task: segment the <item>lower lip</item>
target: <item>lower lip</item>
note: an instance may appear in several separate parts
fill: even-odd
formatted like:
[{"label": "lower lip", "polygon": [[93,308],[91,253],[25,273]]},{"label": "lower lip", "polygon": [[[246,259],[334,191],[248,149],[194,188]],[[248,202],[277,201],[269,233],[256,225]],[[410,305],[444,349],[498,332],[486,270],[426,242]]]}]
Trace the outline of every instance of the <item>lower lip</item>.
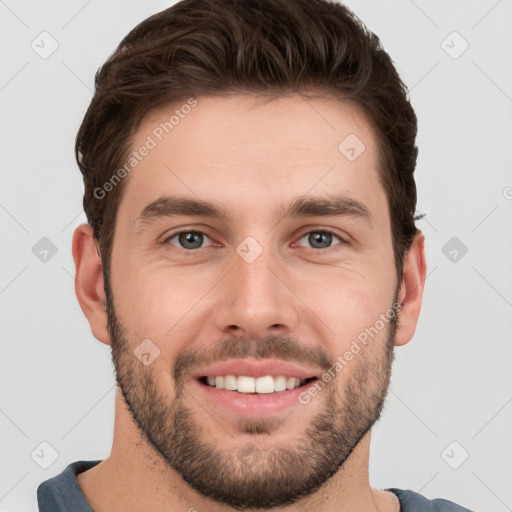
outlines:
[{"label": "lower lip", "polygon": [[205,384],[198,380],[194,379],[191,383],[198,388],[199,392],[204,394],[209,401],[241,417],[258,417],[267,416],[279,413],[291,407],[300,405],[299,398],[300,394],[308,390],[310,386],[315,384],[316,380],[310,382],[296,389],[264,394],[248,394],[222,389],[218,389],[212,386]]}]

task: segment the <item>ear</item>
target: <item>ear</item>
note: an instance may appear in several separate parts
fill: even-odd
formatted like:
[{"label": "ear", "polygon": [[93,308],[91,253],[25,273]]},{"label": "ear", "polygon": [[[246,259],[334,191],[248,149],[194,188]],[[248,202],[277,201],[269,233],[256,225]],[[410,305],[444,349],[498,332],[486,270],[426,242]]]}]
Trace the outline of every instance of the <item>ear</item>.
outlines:
[{"label": "ear", "polygon": [[424,248],[425,237],[418,229],[411,246],[404,258],[404,268],[401,286],[398,297],[399,304],[403,304],[398,316],[398,329],[396,333],[395,344],[397,346],[405,345],[411,340],[415,332],[421,308],[424,285],[426,277],[426,262]]},{"label": "ear", "polygon": [[104,304],[105,296],[103,276],[103,268],[101,260],[98,241],[93,237],[93,228],[87,224],[82,224],[75,229],[72,244],[73,257],[75,264],[75,290],[79,304],[90,325],[94,337],[105,344],[110,345],[110,338],[107,328],[107,316]]}]

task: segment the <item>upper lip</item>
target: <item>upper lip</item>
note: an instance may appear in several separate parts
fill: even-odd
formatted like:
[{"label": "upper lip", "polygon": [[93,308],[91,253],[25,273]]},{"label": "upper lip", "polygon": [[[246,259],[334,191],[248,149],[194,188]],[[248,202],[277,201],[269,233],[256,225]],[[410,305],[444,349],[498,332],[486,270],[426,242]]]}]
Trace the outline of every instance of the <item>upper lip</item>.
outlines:
[{"label": "upper lip", "polygon": [[196,379],[203,377],[232,375],[239,376],[243,375],[255,378],[266,376],[268,375],[303,378],[319,377],[322,371],[309,370],[288,362],[270,359],[250,361],[246,359],[240,360],[232,360],[216,363],[193,372],[192,377]]}]

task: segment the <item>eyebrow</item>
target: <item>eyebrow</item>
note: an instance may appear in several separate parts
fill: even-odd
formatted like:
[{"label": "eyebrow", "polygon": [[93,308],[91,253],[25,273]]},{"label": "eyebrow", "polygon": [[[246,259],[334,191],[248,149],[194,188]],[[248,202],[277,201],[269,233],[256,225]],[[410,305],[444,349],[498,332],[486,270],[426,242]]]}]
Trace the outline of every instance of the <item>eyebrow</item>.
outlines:
[{"label": "eyebrow", "polygon": [[[276,216],[281,218],[292,217],[311,217],[315,216],[326,217],[350,217],[361,219],[372,227],[372,216],[369,209],[362,203],[354,199],[341,195],[335,196],[301,196],[293,200],[287,205],[283,206],[276,212]],[[134,222],[134,229],[140,230],[160,219],[176,216],[205,217],[214,218],[224,221],[229,221],[231,216],[225,207],[207,201],[180,196],[162,196],[144,207]]]}]

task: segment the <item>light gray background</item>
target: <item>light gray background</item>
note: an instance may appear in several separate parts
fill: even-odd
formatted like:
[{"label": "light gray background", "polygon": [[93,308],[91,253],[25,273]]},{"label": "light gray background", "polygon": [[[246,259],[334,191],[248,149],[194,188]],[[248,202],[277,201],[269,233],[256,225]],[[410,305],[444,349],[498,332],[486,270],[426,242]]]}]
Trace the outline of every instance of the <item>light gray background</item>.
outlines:
[{"label": "light gray background", "polygon": [[[398,350],[390,392],[382,420],[374,430],[370,480],[375,487],[400,487],[418,491],[430,498],[445,497],[479,511],[512,511],[512,389],[510,370],[512,363],[512,143],[512,0],[452,1],[373,0],[347,3],[381,39],[409,88],[419,120],[418,211],[428,214],[419,224],[426,237],[428,271],[423,308],[414,340]],[[7,511],[34,510],[36,485],[59,472],[72,461],[105,458],[109,453],[113,434],[114,379],[108,348],[93,338],[74,294],[71,239],[74,228],[86,220],[81,208],[82,180],[73,158],[74,137],[91,97],[94,73],[128,31],[145,17],[172,4],[164,1],[0,1],[1,172],[0,219],[2,231],[0,289],[2,331],[0,428],[1,434],[0,510]],[[44,60],[30,46],[46,30],[58,43],[58,49]],[[59,251],[43,263],[31,250],[42,237],[48,237]],[[469,251],[454,262],[453,246],[442,249],[455,236]],[[51,449],[41,443],[48,442],[59,456],[47,470],[37,465],[51,462]],[[470,457],[457,469],[451,469],[462,461],[466,450]],[[456,59],[466,40],[470,47]]]}]

